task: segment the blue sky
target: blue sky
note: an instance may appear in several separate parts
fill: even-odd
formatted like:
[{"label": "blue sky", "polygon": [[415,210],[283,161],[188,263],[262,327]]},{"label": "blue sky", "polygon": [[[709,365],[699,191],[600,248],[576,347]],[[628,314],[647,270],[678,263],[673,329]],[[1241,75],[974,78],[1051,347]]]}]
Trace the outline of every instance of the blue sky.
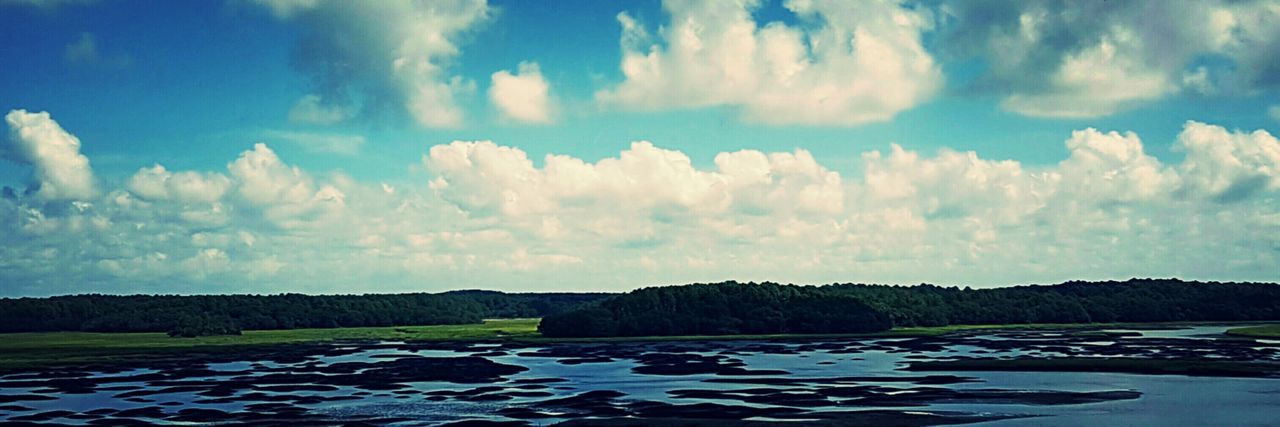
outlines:
[{"label": "blue sky", "polygon": [[[1275,280],[1280,248],[1280,157],[1274,136],[1280,127],[1280,4],[1270,1],[1124,4],[1035,2],[694,2],[520,1],[350,4],[305,0],[169,2],[0,1],[0,112],[10,112],[0,184],[14,189],[5,206],[7,246],[0,295],[112,292],[429,291],[461,288],[622,290],[651,284],[706,280],[934,282],[991,285],[1088,278],[1167,276],[1229,280]],[[1063,257],[1065,265],[1044,265],[1044,256]],[[284,250],[300,244],[325,255]]]}]

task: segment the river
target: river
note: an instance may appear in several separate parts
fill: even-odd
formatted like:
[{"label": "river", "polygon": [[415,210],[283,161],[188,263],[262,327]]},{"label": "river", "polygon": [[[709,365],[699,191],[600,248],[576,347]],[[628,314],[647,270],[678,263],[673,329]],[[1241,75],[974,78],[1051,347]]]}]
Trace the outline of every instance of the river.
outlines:
[{"label": "river", "polygon": [[[797,342],[725,341],[646,343],[529,345],[377,343],[321,347],[323,352],[280,360],[260,359],[124,370],[50,372],[0,375],[0,420],[77,424],[127,421],[166,423],[301,419],[318,422],[362,419],[374,424],[429,425],[466,420],[500,421],[544,425],[577,418],[614,416],[686,418],[700,414],[732,419],[813,421],[812,414],[862,412],[879,416],[921,416],[913,423],[972,422],[982,425],[1275,425],[1280,419],[1280,379],[1078,372],[903,372],[909,362],[977,357],[1000,358],[1064,356],[1165,357],[1170,350],[1210,359],[1278,361],[1276,342],[1226,339],[1223,326],[1201,326],[1177,329],[1095,331],[1084,334],[1069,332],[982,332],[943,338],[899,338]],[[472,361],[467,365],[452,365],[454,360]]]}]

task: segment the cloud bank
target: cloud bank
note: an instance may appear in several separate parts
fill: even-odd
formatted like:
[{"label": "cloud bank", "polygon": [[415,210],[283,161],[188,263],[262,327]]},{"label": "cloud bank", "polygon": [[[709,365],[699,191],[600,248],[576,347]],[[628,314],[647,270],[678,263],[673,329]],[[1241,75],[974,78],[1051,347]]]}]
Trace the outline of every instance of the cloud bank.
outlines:
[{"label": "cloud bank", "polygon": [[[896,115],[945,95],[993,97],[1004,110],[1030,117],[1076,119],[1107,116],[1177,96],[1246,97],[1280,89],[1280,4],[1267,0],[1175,0],[1164,2],[1066,2],[1055,0],[1003,0],[978,2],[782,0],[780,14],[768,0],[690,1],[664,0],[658,22],[641,22],[637,13],[623,11],[615,16],[620,26],[618,76],[592,80],[597,108],[644,112],[727,107],[747,122],[766,125],[855,126],[892,120]],[[502,19],[484,0],[384,1],[371,5],[322,0],[257,0],[265,11],[302,29],[303,36],[294,50],[292,64],[313,83],[314,92],[301,97],[287,115],[292,122],[329,125],[360,117],[406,115],[427,128],[458,128],[466,123],[465,103],[477,90],[476,79],[489,78],[488,99],[504,121],[523,123],[553,122],[548,84],[534,60],[484,76],[463,76],[455,68],[471,35]],[[91,36],[67,47],[67,59],[98,57]]]},{"label": "cloud bank", "polygon": [[1263,130],[1244,131],[1188,121],[1174,142],[1182,161],[1167,164],[1145,152],[1139,134],[1085,128],[1064,136],[1068,156],[1054,165],[1031,166],[948,149],[926,154],[897,147],[863,153],[857,174],[836,173],[803,149],[769,153],[751,150],[718,153],[705,168],[683,153],[640,140],[615,156],[593,161],[553,153],[537,162],[518,148],[487,141],[457,141],[428,148],[420,161],[429,179],[383,183],[361,183],[339,173],[314,173],[291,165],[265,144],[252,145],[220,171],[176,171],[154,164],[99,190],[77,140],[45,114],[16,110],[5,116],[11,134],[9,152],[33,166],[34,193],[9,189],[0,200],[0,215],[13,219],[0,224],[0,293],[45,294],[76,292],[339,292],[433,290],[482,287],[517,290],[622,289],[654,284],[727,279],[752,280],[994,284],[1169,275],[1203,279],[1274,280],[1280,250],[1280,190],[1280,140]]}]

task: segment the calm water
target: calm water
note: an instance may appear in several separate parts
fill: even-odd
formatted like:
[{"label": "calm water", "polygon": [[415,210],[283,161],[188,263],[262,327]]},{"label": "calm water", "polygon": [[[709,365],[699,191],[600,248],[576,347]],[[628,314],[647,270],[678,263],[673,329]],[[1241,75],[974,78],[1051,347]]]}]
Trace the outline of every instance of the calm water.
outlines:
[{"label": "calm water", "polygon": [[[1280,425],[1280,380],[1093,373],[1011,372],[928,372],[975,378],[974,382],[945,385],[952,389],[1058,390],[1084,392],[1132,390],[1142,392],[1141,398],[1097,403],[1062,405],[932,403],[909,410],[1045,415],[1040,417],[985,422],[990,425]],[[597,390],[625,392],[623,399],[681,403],[711,402],[747,406],[769,406],[738,401],[673,397],[668,391],[684,389],[732,390],[765,387],[760,385],[715,383],[705,381],[723,376],[704,374],[671,376],[637,374],[631,370],[641,363],[631,358],[616,358],[612,361],[572,365],[561,363],[561,358],[521,356],[517,353],[536,352],[546,347],[508,349],[507,354],[486,357],[494,362],[525,367],[529,370],[506,377],[505,384],[524,379],[563,378],[538,390],[552,396],[516,397],[504,401],[474,402],[460,400],[426,401],[419,392],[446,390],[466,391],[489,384],[456,384],[448,382],[416,382],[398,393],[341,386],[335,391],[291,391],[264,395],[321,396],[361,396],[354,400],[305,403],[296,406],[337,417],[357,415],[400,416],[416,419],[407,425],[428,424],[465,419],[506,419],[495,412],[503,408]],[[710,356],[728,350],[749,369],[779,369],[791,373],[784,378],[811,378],[853,376],[896,376],[921,375],[899,370],[909,361],[976,355],[988,357],[1013,356],[1029,353],[1021,349],[991,352],[979,346],[957,344],[935,351],[866,350],[850,354],[803,348],[806,343],[769,343],[770,351],[756,351],[738,348],[761,343],[727,342],[705,349],[694,348],[686,352]],[[0,412],[0,421],[50,410],[81,412],[104,408],[124,409],[153,407],[168,402],[175,408],[208,408],[231,412],[243,410],[255,402],[198,403],[207,399],[191,391],[173,391],[130,401],[120,395],[126,388],[154,389],[148,382],[111,383],[116,389],[79,394],[52,393],[39,387],[4,387],[7,377],[0,377],[0,395],[43,394],[57,399],[14,402],[32,410]],[[319,356],[293,364],[264,361],[249,361],[209,364],[208,369],[220,372],[238,372],[240,376],[261,375],[262,368],[291,369],[291,365],[386,361],[388,355],[415,355],[437,357],[454,357],[490,351],[490,346],[477,345],[462,349],[406,351],[383,347],[336,356]],[[1126,339],[1214,339],[1228,327],[1204,326],[1173,330],[1113,330],[1143,335]],[[215,374],[183,377],[183,381],[217,383],[228,376]],[[1108,346],[1114,341],[1105,339],[1072,348],[1083,352],[1089,345]],[[861,340],[866,345],[891,344],[901,339]],[[99,375],[124,376],[152,373],[151,369]],[[84,420],[57,418],[51,422],[78,423]],[[994,335],[973,335],[977,339],[1001,339]],[[559,420],[552,418],[534,421],[544,425]],[[907,390],[912,384],[895,384]],[[1052,352],[1030,352],[1048,355]]]}]

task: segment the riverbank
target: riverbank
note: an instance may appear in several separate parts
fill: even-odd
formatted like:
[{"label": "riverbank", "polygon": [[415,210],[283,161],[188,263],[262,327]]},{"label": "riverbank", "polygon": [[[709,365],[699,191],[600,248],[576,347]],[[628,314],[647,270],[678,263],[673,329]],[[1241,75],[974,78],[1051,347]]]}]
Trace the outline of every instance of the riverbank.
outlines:
[{"label": "riverbank", "polygon": [[[667,341],[709,341],[752,340],[773,341],[860,338],[897,338],[936,337],[956,333],[989,330],[1084,330],[1138,328],[1174,328],[1191,326],[1205,323],[1154,323],[958,325],[935,327],[896,328],[883,332],[867,334],[799,334],[588,338],[570,339],[541,337],[537,331],[538,319],[491,319],[479,324],[389,327],[245,331],[243,335],[188,338],[171,338],[161,333],[96,333],[72,332],[0,334],[0,372],[83,365],[107,366],[116,364],[133,365],[154,361],[195,360],[245,353],[284,352],[286,347],[341,342],[401,341],[410,342],[438,341],[461,342],[490,341],[512,341],[532,344]],[[1269,333],[1280,330],[1280,324],[1230,330],[1229,334],[1243,336],[1247,333]]]}]

